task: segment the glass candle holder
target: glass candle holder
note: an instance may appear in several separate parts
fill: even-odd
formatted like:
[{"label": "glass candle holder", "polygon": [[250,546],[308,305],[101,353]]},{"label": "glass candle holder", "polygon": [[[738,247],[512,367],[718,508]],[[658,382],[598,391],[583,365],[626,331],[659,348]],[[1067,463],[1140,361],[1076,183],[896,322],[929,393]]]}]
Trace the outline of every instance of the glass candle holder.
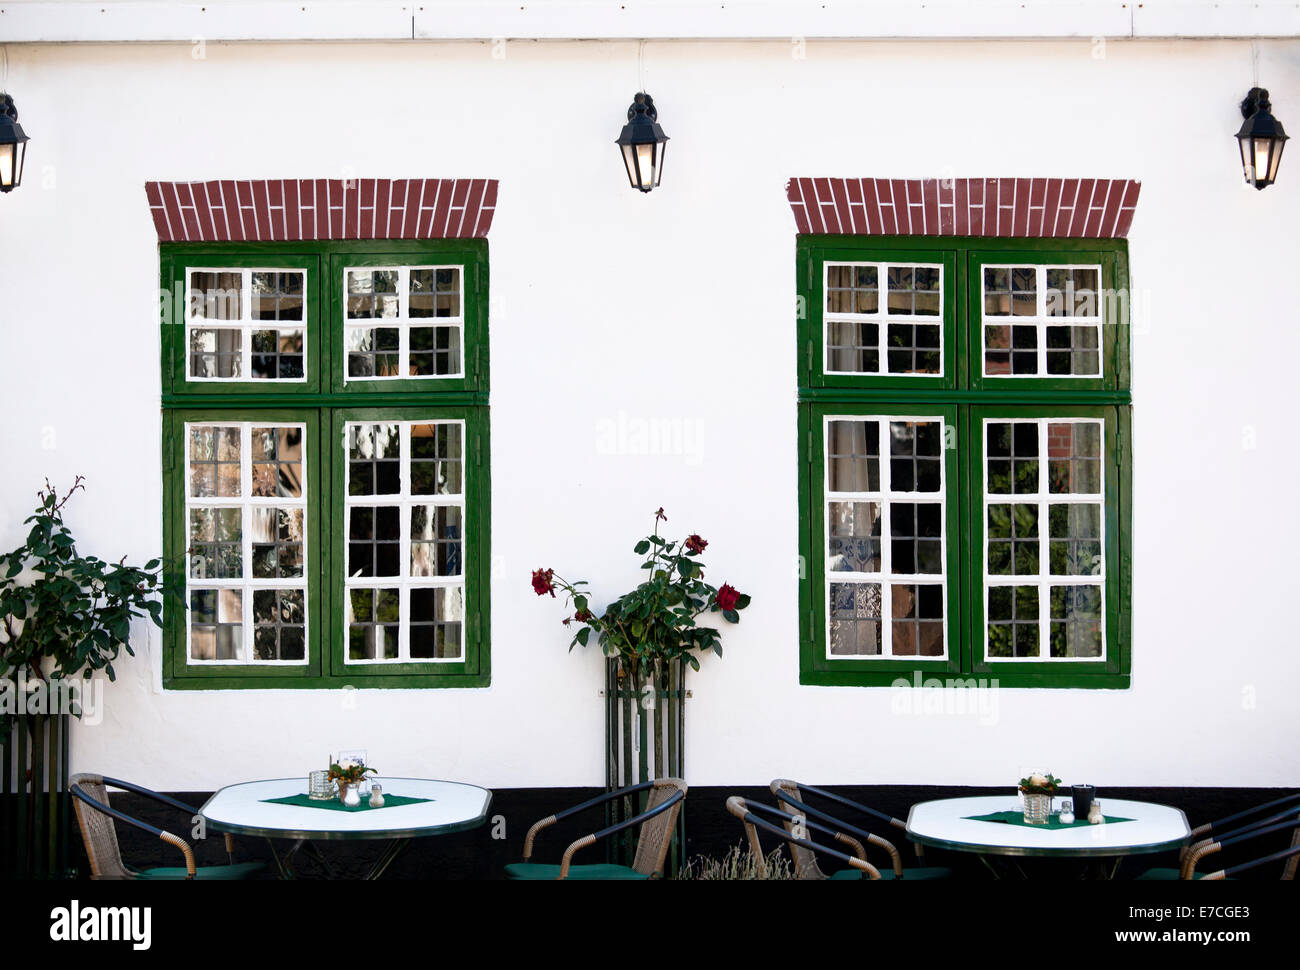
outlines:
[{"label": "glass candle holder", "polygon": [[308,778],[309,783],[308,792],[309,798],[315,800],[326,800],[334,798],[337,793],[337,788],[330,780],[328,770],[314,770],[309,773]]}]

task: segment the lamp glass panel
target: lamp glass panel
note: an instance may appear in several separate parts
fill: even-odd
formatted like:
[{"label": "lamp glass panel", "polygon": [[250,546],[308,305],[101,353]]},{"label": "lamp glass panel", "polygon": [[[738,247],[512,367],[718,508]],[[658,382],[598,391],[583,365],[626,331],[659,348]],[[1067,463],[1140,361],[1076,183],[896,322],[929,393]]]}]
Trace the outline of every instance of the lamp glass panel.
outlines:
[{"label": "lamp glass panel", "polygon": [[11,144],[2,144],[0,148],[0,184],[8,187],[12,186],[15,167],[15,154],[18,146]]},{"label": "lamp glass panel", "polygon": [[1285,140],[1279,139],[1273,142],[1274,146],[1270,158],[1268,173],[1268,179],[1270,184],[1276,181],[1276,177],[1285,143]]},{"label": "lamp glass panel", "polygon": [[639,181],[639,187],[643,190],[651,188],[655,185],[655,163],[656,147],[655,143],[636,145],[637,166]]},{"label": "lamp glass panel", "polygon": [[621,148],[629,181],[633,188],[639,188],[639,182],[637,177],[636,158],[632,145],[620,145]]},{"label": "lamp glass panel", "polygon": [[1273,140],[1268,138],[1253,140],[1254,152],[1254,172],[1256,180],[1266,180],[1270,169],[1269,159],[1273,146]]}]

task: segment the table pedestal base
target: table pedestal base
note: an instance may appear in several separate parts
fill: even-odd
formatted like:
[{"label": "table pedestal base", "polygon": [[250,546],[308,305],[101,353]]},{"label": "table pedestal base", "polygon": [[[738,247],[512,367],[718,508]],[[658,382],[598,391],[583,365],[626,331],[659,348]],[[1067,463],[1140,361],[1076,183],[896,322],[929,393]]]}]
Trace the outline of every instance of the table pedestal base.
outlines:
[{"label": "table pedestal base", "polygon": [[[294,867],[294,861],[299,852],[305,851],[324,870],[326,879],[337,879],[341,877],[313,840],[299,839],[292,842],[287,848],[279,849],[276,840],[267,838],[280,879],[291,880],[300,878]],[[361,878],[367,880],[377,880],[404,851],[409,840],[405,839],[393,839],[386,843],[382,852]]]}]

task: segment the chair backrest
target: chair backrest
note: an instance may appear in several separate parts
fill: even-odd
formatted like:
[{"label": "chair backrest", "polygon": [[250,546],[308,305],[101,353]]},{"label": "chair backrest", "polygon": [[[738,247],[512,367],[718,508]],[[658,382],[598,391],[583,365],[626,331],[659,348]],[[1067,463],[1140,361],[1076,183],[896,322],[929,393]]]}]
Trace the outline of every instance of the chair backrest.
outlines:
[{"label": "chair backrest", "polygon": [[[818,864],[815,853],[808,849],[793,843],[787,843],[794,861],[796,877],[802,880],[823,880],[828,878]],[[782,800],[780,796],[784,795],[794,802],[802,802],[797,783],[787,779],[778,779],[771,782],[770,789],[787,811],[795,812],[788,802]],[[793,835],[793,822],[785,821],[783,826]]]},{"label": "chair backrest", "polygon": [[[633,869],[643,875],[652,876],[661,874],[671,840],[682,805],[680,800],[667,810],[641,824],[636,851],[633,862]],[[682,779],[662,778],[654,781],[647,800],[646,811],[652,810],[678,793],[685,795],[688,789]]]},{"label": "chair backrest", "polygon": [[749,813],[747,804],[741,796],[729,796],[725,802],[728,812],[742,821],[749,846],[751,858],[761,879],[766,877],[765,855],[755,827],[747,817]]},{"label": "chair backrest", "polygon": [[101,775],[79,774],[72,777],[69,782],[73,798],[73,804],[93,877],[97,879],[134,879],[134,875],[122,862],[114,820],[81,798],[76,797],[78,792],[103,805],[110,805],[107,788]]}]

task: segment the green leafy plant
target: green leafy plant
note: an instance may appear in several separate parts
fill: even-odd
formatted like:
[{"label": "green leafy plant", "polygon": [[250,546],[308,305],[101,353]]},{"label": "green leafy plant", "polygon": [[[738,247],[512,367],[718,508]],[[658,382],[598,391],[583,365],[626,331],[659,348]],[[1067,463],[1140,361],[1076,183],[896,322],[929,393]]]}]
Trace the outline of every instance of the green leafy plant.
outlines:
[{"label": "green leafy plant", "polygon": [[363,780],[366,773],[375,773],[376,769],[367,766],[360,762],[345,760],[339,763],[331,763],[329,770],[329,780],[349,785],[359,784]]},{"label": "green leafy plant", "polygon": [[[37,493],[41,503],[23,524],[31,526],[24,544],[0,558],[0,675],[10,679],[22,671],[30,678],[45,680],[74,677],[80,672],[86,679],[102,669],[110,681],[116,679],[113,664],[121,648],[134,655],[128,639],[131,619],[143,616],[162,626],[161,575],[158,559],[148,561],[143,568],[108,562],[92,556],[81,556],[63,518],[63,510],[74,493],[85,488],[80,475],[62,498],[49,482]],[[47,677],[42,661],[54,661]],[[0,731],[0,741],[8,734]]]},{"label": "green leafy plant", "polygon": [[699,558],[709,543],[695,533],[683,540],[671,541],[659,536],[660,523],[668,520],[661,507],[655,514],[653,533],[635,543],[634,554],[644,557],[640,568],[649,572],[649,577],[629,592],[611,602],[599,616],[591,610],[586,580],[566,581],[551,569],[534,570],[531,584],[538,596],[564,591],[567,605],[575,611],[562,621],[565,626],[578,625],[569,646],[588,645],[593,633],[605,656],[618,657],[626,670],[636,673],[655,660],[685,659],[697,671],[700,663],[692,651],[710,650],[722,656],[721,633],[716,627],[698,625],[696,621],[705,612],[717,613],[728,623],[739,623],[739,612],[748,606],[751,598],[725,583],[717,588],[704,581],[705,566]]},{"label": "green leafy plant", "polygon": [[1043,794],[1054,795],[1063,783],[1049,772],[1044,774],[1034,774],[1026,778],[1021,779],[1019,785],[1022,792],[1028,794]]},{"label": "green leafy plant", "polygon": [[735,845],[720,859],[708,856],[696,856],[687,861],[680,869],[676,878],[680,880],[709,881],[762,880],[792,880],[796,878],[793,868],[778,847],[765,856],[761,868],[744,843]]}]

